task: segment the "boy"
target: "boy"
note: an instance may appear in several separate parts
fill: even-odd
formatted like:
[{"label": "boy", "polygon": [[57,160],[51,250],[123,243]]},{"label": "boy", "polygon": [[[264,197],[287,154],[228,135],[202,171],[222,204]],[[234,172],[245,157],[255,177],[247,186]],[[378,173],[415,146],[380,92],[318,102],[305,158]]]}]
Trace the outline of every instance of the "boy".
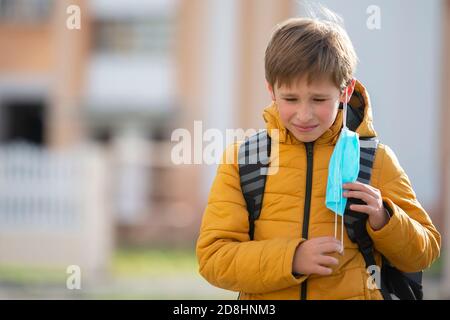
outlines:
[{"label": "boy", "polygon": [[[369,96],[362,84],[353,78],[357,57],[347,33],[338,24],[303,18],[289,19],[277,27],[267,47],[265,58],[265,67],[267,86],[273,101],[263,112],[269,136],[272,129],[279,129],[279,168],[276,174],[267,176],[260,216],[254,223],[254,239],[250,241],[248,213],[240,184],[238,157],[239,143],[230,146],[227,151],[235,155],[233,163],[220,165],[206,207],[197,244],[197,253],[201,275],[213,285],[229,290],[240,291],[239,299],[384,299],[379,289],[369,287],[365,262],[356,244],[349,239],[347,232],[343,234],[343,246],[334,236],[335,224],[333,212],[325,206],[325,197],[330,159],[342,128],[343,113],[339,108],[340,103],[347,102],[361,119],[354,130],[361,137],[377,137],[372,122],[372,114]],[[394,266],[404,272],[415,272],[428,268],[440,254],[440,235],[427,214],[418,201],[407,176],[401,167],[393,151],[387,145],[379,144],[374,159],[370,184],[357,182],[344,185],[344,197],[361,199],[365,203],[349,207],[354,211],[368,216],[366,228],[374,246],[376,264],[380,266],[383,255]]]}]

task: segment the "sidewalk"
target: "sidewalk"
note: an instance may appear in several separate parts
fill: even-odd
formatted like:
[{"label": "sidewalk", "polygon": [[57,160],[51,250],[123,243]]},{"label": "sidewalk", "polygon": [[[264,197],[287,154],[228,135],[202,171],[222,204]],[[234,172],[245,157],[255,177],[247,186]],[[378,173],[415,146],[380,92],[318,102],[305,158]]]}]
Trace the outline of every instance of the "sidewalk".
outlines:
[{"label": "sidewalk", "polygon": [[[48,286],[40,285],[28,286],[30,287],[0,284],[0,299],[161,299],[163,300],[168,299],[172,300],[185,299],[199,300],[206,299],[214,299],[235,300],[237,297],[237,293],[224,290],[214,287],[198,276],[186,274],[184,275],[161,278],[153,278],[119,279],[106,283],[90,286],[86,285],[79,290],[71,290],[65,289],[65,283],[60,286],[54,285]],[[424,295],[426,300],[433,299],[443,299],[440,294],[440,282],[439,278],[424,277]]]},{"label": "sidewalk", "polygon": [[164,299],[169,299],[173,300],[182,299],[191,299],[195,300],[208,299],[236,299],[238,294],[233,292],[228,291],[213,287],[201,278],[189,275],[175,277],[143,279],[144,278],[132,279],[119,279],[106,283],[94,285],[85,285],[79,290],[70,290],[65,288],[65,283],[58,285],[35,285],[29,286],[6,284],[0,284],[0,299]]}]

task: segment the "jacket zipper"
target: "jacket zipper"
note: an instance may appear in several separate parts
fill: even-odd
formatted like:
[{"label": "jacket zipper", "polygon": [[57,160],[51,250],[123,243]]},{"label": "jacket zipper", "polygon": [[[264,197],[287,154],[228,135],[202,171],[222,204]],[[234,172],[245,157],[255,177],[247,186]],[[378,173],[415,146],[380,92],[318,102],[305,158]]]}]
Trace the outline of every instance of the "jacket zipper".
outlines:
[{"label": "jacket zipper", "polygon": [[[311,198],[312,189],[313,159],[313,151],[314,141],[305,143],[307,159],[307,165],[306,186],[304,212],[302,231],[302,239],[308,239],[309,220],[310,216]],[[307,300],[307,280],[304,280],[301,285],[300,290],[301,290],[300,295],[300,300]]]}]

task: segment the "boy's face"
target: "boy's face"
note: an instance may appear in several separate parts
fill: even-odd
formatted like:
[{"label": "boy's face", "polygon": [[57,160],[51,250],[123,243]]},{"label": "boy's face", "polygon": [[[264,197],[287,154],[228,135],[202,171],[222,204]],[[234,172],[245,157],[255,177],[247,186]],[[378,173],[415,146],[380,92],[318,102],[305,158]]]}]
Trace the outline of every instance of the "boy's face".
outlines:
[{"label": "boy's face", "polygon": [[[305,142],[311,142],[317,139],[333,125],[338,111],[339,103],[344,101],[345,97],[345,91],[341,93],[340,91],[331,80],[325,79],[314,81],[308,84],[305,76],[292,83],[291,87],[284,86],[278,87],[277,84],[275,90],[268,84],[268,89],[273,99],[277,105],[281,120],[286,128],[300,141]],[[346,89],[349,100],[353,91],[356,80],[353,79],[351,83]]]}]

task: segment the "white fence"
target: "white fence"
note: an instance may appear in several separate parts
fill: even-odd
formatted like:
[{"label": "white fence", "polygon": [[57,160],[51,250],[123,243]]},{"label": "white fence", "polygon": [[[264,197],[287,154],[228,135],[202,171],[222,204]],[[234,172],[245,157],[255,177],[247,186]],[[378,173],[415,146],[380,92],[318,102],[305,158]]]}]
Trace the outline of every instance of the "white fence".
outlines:
[{"label": "white fence", "polygon": [[65,265],[75,264],[83,267],[87,270],[99,270],[107,266],[112,247],[112,223],[107,196],[107,163],[99,150],[86,146],[63,152],[53,152],[25,144],[15,144],[0,147],[0,264]]},{"label": "white fence", "polygon": [[75,154],[55,154],[24,144],[0,148],[0,231],[7,230],[22,230],[27,229],[36,230],[61,229],[76,229],[80,226],[81,200],[81,188],[83,180],[82,164]]}]

